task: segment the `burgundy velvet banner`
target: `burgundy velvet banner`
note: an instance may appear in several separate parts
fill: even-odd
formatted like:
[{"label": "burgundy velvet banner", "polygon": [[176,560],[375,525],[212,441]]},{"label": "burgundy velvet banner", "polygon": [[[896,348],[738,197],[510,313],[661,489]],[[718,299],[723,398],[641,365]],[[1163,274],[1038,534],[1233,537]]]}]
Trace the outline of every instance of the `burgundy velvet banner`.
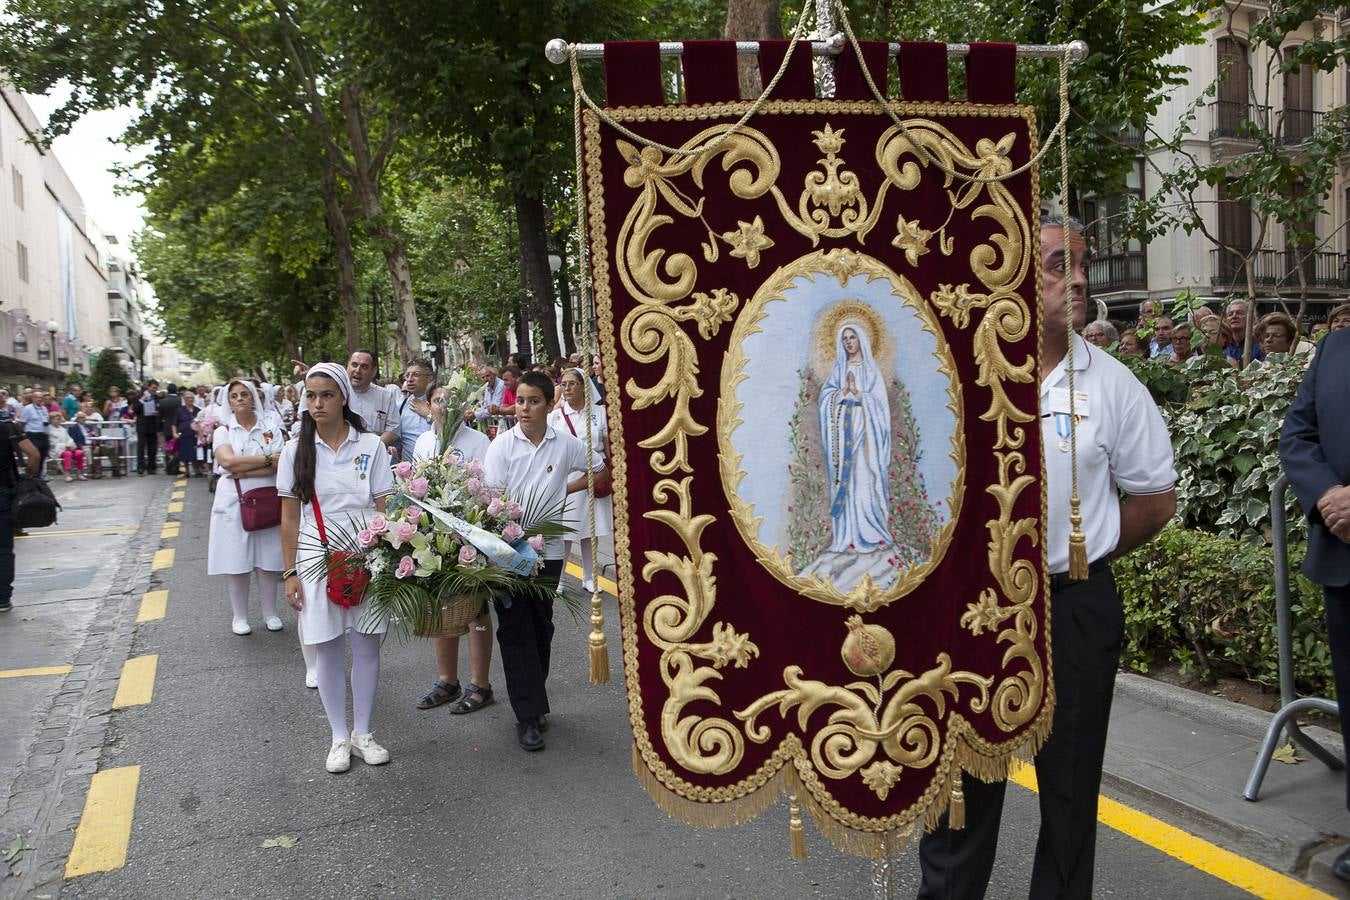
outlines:
[{"label": "burgundy velvet banner", "polygon": [[[663,807],[688,822],[718,826],[745,820],[792,790],[835,844],[862,855],[878,855],[915,822],[931,822],[960,798],[960,770],[993,779],[1044,740],[1052,707],[1037,386],[1038,190],[1036,170],[987,184],[960,178],[1005,175],[1034,155],[1036,128],[1031,107],[908,101],[892,105],[903,129],[870,99],[807,100],[795,75],[744,129],[719,140],[750,105],[745,101],[610,108],[606,114],[656,145],[705,151],[684,157],[632,141],[589,111],[582,120],[588,225],[613,445],[615,532],[626,679],[639,778]],[[946,97],[946,54],[920,45],[901,76],[902,92]],[[866,91],[856,59],[840,82],[851,98]],[[726,44],[697,47],[734,79]],[[972,70],[1011,81],[1011,67],[972,58]],[[1011,97],[1011,83],[971,88],[974,96]],[[690,91],[709,99],[717,89],[685,72]],[[885,73],[884,45],[870,45],[867,62]],[[760,67],[771,75],[785,48],[773,46]],[[610,79],[629,77],[616,58],[606,67]]]}]

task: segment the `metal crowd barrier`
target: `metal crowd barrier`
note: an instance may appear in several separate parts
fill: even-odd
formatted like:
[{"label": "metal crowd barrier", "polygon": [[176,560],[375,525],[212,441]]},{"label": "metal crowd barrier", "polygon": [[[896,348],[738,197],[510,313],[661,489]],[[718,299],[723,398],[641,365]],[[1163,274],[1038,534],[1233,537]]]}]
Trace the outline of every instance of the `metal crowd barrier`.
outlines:
[{"label": "metal crowd barrier", "polygon": [[1287,476],[1281,475],[1271,488],[1271,521],[1272,525],[1281,707],[1273,717],[1243,791],[1244,800],[1256,802],[1264,778],[1283,731],[1287,731],[1291,740],[1333,770],[1342,770],[1345,766],[1342,760],[1302,732],[1295,718],[1301,713],[1314,710],[1338,717],[1339,709],[1336,701],[1313,697],[1298,698],[1295,694],[1290,579],[1288,563],[1287,530],[1285,495],[1288,485]]}]

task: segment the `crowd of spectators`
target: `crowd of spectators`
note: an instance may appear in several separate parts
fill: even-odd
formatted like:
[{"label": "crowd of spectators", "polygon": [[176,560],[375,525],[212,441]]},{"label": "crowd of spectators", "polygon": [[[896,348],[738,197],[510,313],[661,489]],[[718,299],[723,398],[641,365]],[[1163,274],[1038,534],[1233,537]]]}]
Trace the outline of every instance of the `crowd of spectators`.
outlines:
[{"label": "crowd of spectators", "polygon": [[1170,315],[1160,301],[1146,300],[1141,304],[1138,317],[1134,322],[1100,319],[1087,324],[1081,333],[1087,342],[1111,350],[1121,359],[1146,358],[1190,368],[1209,355],[1223,357],[1232,368],[1242,368],[1245,354],[1247,362],[1263,360],[1270,354],[1302,354],[1311,357],[1321,339],[1327,334],[1350,326],[1350,301],[1331,309],[1326,321],[1301,329],[1292,316],[1282,311],[1270,312],[1255,318],[1250,349],[1246,347],[1248,305],[1246,300],[1234,299],[1227,304],[1221,315],[1206,305],[1191,307],[1178,303]]}]

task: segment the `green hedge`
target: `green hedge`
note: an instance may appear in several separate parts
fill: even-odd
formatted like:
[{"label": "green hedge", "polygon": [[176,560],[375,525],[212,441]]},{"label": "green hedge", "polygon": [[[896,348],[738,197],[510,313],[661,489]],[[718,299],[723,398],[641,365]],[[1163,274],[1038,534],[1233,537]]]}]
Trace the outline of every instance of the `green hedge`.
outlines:
[{"label": "green hedge", "polygon": [[[1151,542],[1112,564],[1125,610],[1125,634],[1121,665],[1146,673],[1151,665],[1176,662],[1183,671],[1210,680],[1218,676],[1235,676],[1278,687],[1278,654],[1272,548],[1171,523]],[[1306,549],[1299,542],[1290,547],[1293,635],[1296,685],[1301,694],[1334,697],[1321,589],[1297,573]]]}]

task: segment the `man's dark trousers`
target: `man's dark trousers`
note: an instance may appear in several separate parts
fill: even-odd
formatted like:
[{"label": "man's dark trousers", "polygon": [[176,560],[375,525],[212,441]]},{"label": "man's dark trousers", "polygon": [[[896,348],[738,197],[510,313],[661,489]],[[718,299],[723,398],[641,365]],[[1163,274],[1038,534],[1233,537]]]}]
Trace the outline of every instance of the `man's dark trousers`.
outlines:
[{"label": "man's dark trousers", "polygon": [[158,425],[158,416],[138,420],[145,424],[139,430],[139,444],[138,455],[142,472],[154,473],[157,467],[159,439],[160,433]]},{"label": "man's dark trousers", "polygon": [[[500,599],[495,601],[498,620],[497,639],[511,705],[518,722],[525,722],[550,712],[546,688],[551,655],[551,644],[554,633],[552,596],[542,600],[534,593],[511,594],[508,606]],[[561,576],[564,560],[545,560],[539,579],[550,585],[556,584]]]},{"label": "man's dark trousers", "polygon": [[[1097,804],[1115,678],[1123,635],[1123,610],[1109,568],[1091,578],[1051,591],[1051,633],[1056,701],[1051,734],[1034,759],[1039,791],[1041,823],[1032,872],[1030,898],[1088,899],[1092,897]],[[923,880],[919,895],[924,900],[978,900],[985,895],[996,853],[1006,782],[985,783],[966,774],[963,779],[967,827],[950,830],[945,815],[938,829],[924,836],[919,844]]]},{"label": "man's dark trousers", "polygon": [[14,491],[13,487],[0,487],[0,606],[11,602],[15,573],[15,564],[12,503]]}]

